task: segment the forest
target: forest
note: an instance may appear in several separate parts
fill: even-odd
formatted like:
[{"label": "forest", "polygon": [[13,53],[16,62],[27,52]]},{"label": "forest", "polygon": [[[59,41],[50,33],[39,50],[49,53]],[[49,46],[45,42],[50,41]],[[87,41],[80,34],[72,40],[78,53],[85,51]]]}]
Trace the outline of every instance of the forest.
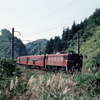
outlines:
[{"label": "forest", "polygon": [[83,22],[82,20],[81,23],[77,24],[76,24],[75,20],[74,20],[71,28],[67,27],[68,28],[63,27],[63,31],[61,40],[60,37],[61,36],[55,36],[54,40],[52,37],[47,43],[46,48],[46,53],[49,54],[56,52],[58,52],[66,50],[71,50],[76,51],[75,48],[76,46],[77,48],[77,35],[79,32],[79,37],[81,42],[85,42],[87,39],[87,38],[92,36],[93,31],[95,28],[95,27],[100,25],[100,9],[96,8],[95,12],[88,18],[85,18]]}]

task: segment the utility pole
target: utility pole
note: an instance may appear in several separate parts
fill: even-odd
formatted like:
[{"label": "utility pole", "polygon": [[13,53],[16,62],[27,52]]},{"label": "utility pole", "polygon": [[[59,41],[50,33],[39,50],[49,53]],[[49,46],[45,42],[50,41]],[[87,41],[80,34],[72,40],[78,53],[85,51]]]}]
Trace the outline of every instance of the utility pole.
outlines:
[{"label": "utility pole", "polygon": [[14,57],[14,28],[12,28],[12,60]]},{"label": "utility pole", "polygon": [[78,51],[78,55],[80,53],[79,48],[79,33],[78,31],[77,37],[77,41]]},{"label": "utility pole", "polygon": [[[14,31],[14,28],[12,28],[12,42],[11,40],[12,44],[12,52],[11,50],[12,54],[11,52],[12,58],[13,60],[14,58],[14,32],[17,32],[21,33],[18,31]],[[20,35],[20,34],[19,33],[19,35]]]}]

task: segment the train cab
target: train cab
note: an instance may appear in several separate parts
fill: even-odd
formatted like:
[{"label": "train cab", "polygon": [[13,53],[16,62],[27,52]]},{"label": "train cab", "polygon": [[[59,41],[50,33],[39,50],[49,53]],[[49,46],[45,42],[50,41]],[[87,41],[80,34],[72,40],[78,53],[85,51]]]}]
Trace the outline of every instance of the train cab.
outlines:
[{"label": "train cab", "polygon": [[80,69],[81,71],[82,65],[82,59],[83,59],[82,55],[74,54],[49,54],[51,55],[47,55],[45,61],[45,66],[47,66],[48,68],[48,66],[53,68],[57,68],[58,69],[63,68],[68,71],[74,69]]}]

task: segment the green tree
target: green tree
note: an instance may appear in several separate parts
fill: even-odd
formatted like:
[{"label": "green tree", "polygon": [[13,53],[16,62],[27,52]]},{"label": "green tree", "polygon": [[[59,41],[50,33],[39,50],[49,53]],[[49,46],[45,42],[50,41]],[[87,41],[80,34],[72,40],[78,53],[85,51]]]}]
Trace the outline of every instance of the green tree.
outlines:
[{"label": "green tree", "polygon": [[65,31],[65,27],[63,30],[62,39],[62,41],[68,41],[70,31],[68,26]]},{"label": "green tree", "polygon": [[77,32],[77,27],[75,22],[74,20],[72,27],[72,31],[73,35]]},{"label": "green tree", "polygon": [[54,40],[52,38],[48,41],[47,42],[46,49],[45,53],[48,54],[54,53],[53,52],[54,46],[53,48],[54,44]]},{"label": "green tree", "polygon": [[81,22],[79,25],[80,25],[80,29],[84,29],[84,25],[82,21]]},{"label": "green tree", "polygon": [[59,36],[55,36],[54,41],[54,45],[53,49],[56,53],[57,52],[61,50],[61,41]]},{"label": "green tree", "polygon": [[11,40],[11,35],[10,31],[6,29],[2,29],[1,32],[4,37],[10,40]]}]

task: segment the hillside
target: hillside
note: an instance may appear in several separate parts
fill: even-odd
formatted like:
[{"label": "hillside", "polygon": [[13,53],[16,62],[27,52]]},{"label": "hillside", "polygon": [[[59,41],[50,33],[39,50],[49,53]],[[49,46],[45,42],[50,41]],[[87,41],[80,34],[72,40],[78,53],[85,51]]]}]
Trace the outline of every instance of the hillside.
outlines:
[{"label": "hillside", "polygon": [[[39,39],[30,43],[29,43],[25,45],[24,45],[22,41],[16,37],[14,37],[14,58],[16,58],[20,56],[33,55],[38,55],[39,53],[39,48],[41,48],[41,54],[44,54],[45,53],[45,49],[47,41],[46,39]],[[12,35],[11,35],[10,31],[6,29],[2,29],[1,32],[2,34],[0,36],[0,57],[12,58],[11,57],[11,46],[12,48],[11,39]],[[41,46],[38,45],[42,44],[41,45]]]},{"label": "hillside", "polygon": [[[38,55],[39,53],[39,48],[41,48],[41,54],[44,54],[45,53],[45,49],[47,41],[47,39],[38,39],[38,40],[31,42],[25,45],[26,47],[26,48],[28,55]],[[40,45],[41,45],[41,46],[40,47]]]},{"label": "hillside", "polygon": [[[92,15],[87,18],[83,19],[85,20],[80,22],[82,23],[76,24],[76,23],[74,20],[71,28],[67,27],[66,29],[64,26],[63,31],[62,37],[61,39],[57,38],[57,37],[56,35],[54,39],[51,38],[47,43],[46,49],[46,53],[50,54],[51,53],[59,51],[60,53],[60,51],[64,51],[67,50],[65,51],[71,50],[72,52],[72,50],[76,52],[77,53],[78,53],[77,48],[78,48],[77,43],[78,37],[77,39],[78,32],[79,34],[80,48],[80,52],[83,56],[83,68],[84,70],[85,66],[92,66],[90,67],[96,66],[96,67],[100,66],[100,59],[99,61],[100,57],[100,9],[96,8],[96,9]],[[55,45],[56,43],[56,47]],[[52,47],[52,51],[51,49]]]},{"label": "hillside", "polygon": [[87,42],[82,42],[81,44],[80,51],[83,55],[84,59],[84,66],[100,66],[100,26],[96,26],[98,27],[95,27],[91,36],[92,37],[90,37],[85,41]]},{"label": "hillside", "polygon": [[[100,66],[100,26],[95,26],[93,29],[92,27],[90,28],[94,30],[90,31],[91,36],[88,36],[83,39],[83,37],[85,33],[84,32],[82,37],[81,35],[79,40],[81,41],[80,42],[80,52],[83,56],[83,68],[84,70],[88,66],[89,67],[93,67],[93,66],[97,67]],[[77,40],[72,40],[70,45],[69,46],[68,50],[73,50],[77,53],[78,52],[77,49]]]},{"label": "hillside", "polygon": [[[0,57],[12,58],[11,57],[11,44],[12,46],[11,41],[11,35],[10,31],[6,29],[2,29],[1,31],[2,35],[0,35]],[[23,44],[21,40],[16,37],[14,37],[14,58],[17,58],[19,56],[23,56],[27,55],[26,48],[24,44]]]}]

